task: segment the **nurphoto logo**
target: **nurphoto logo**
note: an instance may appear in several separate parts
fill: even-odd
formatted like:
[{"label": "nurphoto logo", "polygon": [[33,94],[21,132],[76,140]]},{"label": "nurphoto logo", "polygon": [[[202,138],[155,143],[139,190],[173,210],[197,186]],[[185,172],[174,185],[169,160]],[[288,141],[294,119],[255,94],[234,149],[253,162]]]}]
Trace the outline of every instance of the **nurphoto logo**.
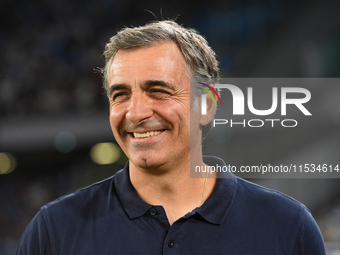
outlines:
[{"label": "nurphoto logo", "polygon": [[[257,116],[268,116],[275,113],[279,110],[281,116],[287,116],[287,106],[290,105],[297,108],[303,115],[308,116],[312,115],[310,111],[306,108],[305,104],[311,100],[311,93],[308,89],[300,87],[282,87],[280,88],[271,86],[266,90],[271,89],[271,98],[266,97],[266,100],[271,100],[271,105],[265,109],[257,109],[254,105],[254,101],[256,102],[261,101],[261,98],[256,101],[253,91],[257,87],[246,87],[246,96],[241,88],[232,84],[210,84],[198,81],[198,89],[206,92],[201,95],[201,114],[206,115],[207,113],[207,95],[209,95],[213,100],[217,107],[217,103],[216,99],[222,104],[223,96],[221,100],[219,92],[226,90],[230,92],[232,97],[232,116],[240,116],[245,115],[245,102],[247,102],[246,106],[247,106],[246,110],[250,113]],[[228,124],[232,127],[236,125],[241,125],[244,127],[262,127],[267,123],[273,127],[274,127],[276,123],[280,123],[282,127],[294,127],[298,125],[298,121],[295,119],[280,119],[267,117],[266,119],[257,118],[255,119],[244,119],[240,122],[232,119],[213,119],[213,128],[217,125],[223,125]]]}]

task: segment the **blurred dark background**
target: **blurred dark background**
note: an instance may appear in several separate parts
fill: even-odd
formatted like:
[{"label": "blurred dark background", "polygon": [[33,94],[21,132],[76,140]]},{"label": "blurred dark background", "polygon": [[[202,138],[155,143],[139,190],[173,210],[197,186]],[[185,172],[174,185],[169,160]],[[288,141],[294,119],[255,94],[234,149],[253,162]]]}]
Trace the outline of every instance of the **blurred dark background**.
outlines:
[{"label": "blurred dark background", "polygon": [[[215,1],[206,2],[173,0],[169,1],[103,0],[92,1],[40,0],[1,0],[0,5],[0,206],[0,255],[14,254],[16,246],[24,229],[42,205],[63,195],[112,175],[125,164],[126,158],[114,141],[108,121],[108,104],[99,70],[104,64],[102,53],[106,43],[121,27],[138,26],[155,19],[151,12],[159,19],[176,18],[178,23],[195,29],[205,36],[218,56],[222,77],[340,77],[340,1],[271,0]],[[328,248],[328,254],[337,254],[340,240],[340,179],[257,179],[252,180],[262,185],[282,191],[306,204],[310,208],[320,227]],[[332,104],[333,124],[316,126],[305,140],[296,140],[302,133],[280,135],[273,143],[265,132],[256,135],[254,142],[268,151],[275,149],[275,156],[269,153],[264,162],[275,163],[279,159],[290,161],[291,155],[304,157],[308,163],[308,158],[318,156],[328,161],[327,155],[331,155],[333,159],[338,159],[340,154],[339,142],[340,114],[339,96],[335,96],[333,91],[325,92],[324,101],[317,104]],[[226,157],[232,161],[250,165],[265,154],[263,150],[249,146],[248,133],[234,132],[222,142]],[[212,138],[206,140],[205,148],[213,147],[216,141]]]}]

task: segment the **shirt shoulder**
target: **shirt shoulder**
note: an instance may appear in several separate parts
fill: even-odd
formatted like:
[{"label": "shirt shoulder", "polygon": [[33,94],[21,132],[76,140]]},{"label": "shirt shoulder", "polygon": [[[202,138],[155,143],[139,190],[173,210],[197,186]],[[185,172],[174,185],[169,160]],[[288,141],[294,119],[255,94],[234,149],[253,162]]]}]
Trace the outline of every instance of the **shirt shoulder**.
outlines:
[{"label": "shirt shoulder", "polygon": [[291,254],[298,255],[302,254],[315,255],[325,255],[326,253],[323,239],[320,231],[315,220],[309,210],[306,207],[301,216],[301,221],[295,240],[293,247],[292,245],[292,250]]},{"label": "shirt shoulder", "polygon": [[72,205],[81,204],[86,200],[89,199],[94,196],[101,195],[107,195],[110,186],[115,177],[115,175],[101,181],[97,182],[83,188],[81,188],[69,194],[60,197],[55,200],[50,202],[44,206],[42,206],[46,208],[49,207],[58,206],[64,204],[64,203]]},{"label": "shirt shoulder", "polygon": [[[116,175],[81,189],[70,194],[59,198],[43,206],[27,227],[22,236],[20,243],[18,247],[17,254],[95,254],[97,247],[106,238],[101,238],[108,234],[114,228],[116,223],[125,218],[120,215],[125,215],[119,199],[116,193],[115,181]],[[95,237],[100,239],[90,242]]]},{"label": "shirt shoulder", "polygon": [[91,208],[91,211],[95,210],[97,205],[103,205],[108,203],[110,198],[114,197],[116,193],[114,183],[115,176],[111,176],[111,177],[86,187],[80,189],[70,194],[61,197],[45,205],[40,209],[41,213],[47,217],[53,214],[53,216],[58,218],[58,215],[63,215],[64,220],[68,218],[66,216],[77,215],[82,214],[87,211]]},{"label": "shirt shoulder", "polygon": [[[311,213],[305,205],[291,197],[275,190],[269,189],[242,179],[238,178],[238,184],[235,202],[236,209],[243,212],[242,218],[249,224],[253,225],[256,232],[256,229],[261,229],[261,233],[257,233],[259,236],[263,235],[263,238],[271,238],[284,242],[287,248],[288,254],[297,254],[320,255],[325,254],[323,238],[319,229]],[[264,233],[270,233],[270,236],[265,237]]]},{"label": "shirt shoulder", "polygon": [[237,192],[237,196],[241,196],[243,200],[247,201],[248,204],[254,208],[258,208],[263,212],[267,211],[272,213],[281,214],[287,217],[299,217],[302,212],[306,207],[302,203],[291,197],[278,191],[267,188],[245,180],[237,177],[238,183]]}]

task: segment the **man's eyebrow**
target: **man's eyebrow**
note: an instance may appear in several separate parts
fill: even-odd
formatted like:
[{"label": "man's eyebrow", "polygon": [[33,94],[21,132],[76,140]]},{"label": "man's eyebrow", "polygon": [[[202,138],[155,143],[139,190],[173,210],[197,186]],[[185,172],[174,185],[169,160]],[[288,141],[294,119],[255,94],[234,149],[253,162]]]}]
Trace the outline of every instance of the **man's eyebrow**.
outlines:
[{"label": "man's eyebrow", "polygon": [[115,91],[120,90],[124,90],[128,89],[129,86],[125,84],[113,84],[113,85],[109,87],[108,92],[109,93],[107,93],[110,98],[111,96]]},{"label": "man's eyebrow", "polygon": [[[170,89],[171,90],[175,91],[175,88],[170,84],[164,81],[160,80],[146,80],[148,81],[144,82],[142,86],[145,87],[149,87],[158,86]],[[107,95],[110,97],[111,97],[114,92],[118,90],[125,90],[129,89],[129,86],[125,84],[123,84],[117,83],[119,84],[114,84],[109,87]]]},{"label": "man's eyebrow", "polygon": [[143,86],[148,87],[158,86],[170,89],[171,90],[175,91],[175,88],[170,84],[164,81],[160,80],[150,80],[146,81],[143,85]]}]

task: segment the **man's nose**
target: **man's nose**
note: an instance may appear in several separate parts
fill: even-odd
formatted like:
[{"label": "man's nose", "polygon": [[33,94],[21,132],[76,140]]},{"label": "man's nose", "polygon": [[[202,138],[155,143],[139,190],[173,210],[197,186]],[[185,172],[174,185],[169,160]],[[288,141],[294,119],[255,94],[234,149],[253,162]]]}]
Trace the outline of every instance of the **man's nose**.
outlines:
[{"label": "man's nose", "polygon": [[141,124],[141,123],[149,118],[153,115],[153,111],[152,111],[150,99],[143,93],[139,93],[131,96],[126,115],[126,118],[133,123],[137,125]]}]

